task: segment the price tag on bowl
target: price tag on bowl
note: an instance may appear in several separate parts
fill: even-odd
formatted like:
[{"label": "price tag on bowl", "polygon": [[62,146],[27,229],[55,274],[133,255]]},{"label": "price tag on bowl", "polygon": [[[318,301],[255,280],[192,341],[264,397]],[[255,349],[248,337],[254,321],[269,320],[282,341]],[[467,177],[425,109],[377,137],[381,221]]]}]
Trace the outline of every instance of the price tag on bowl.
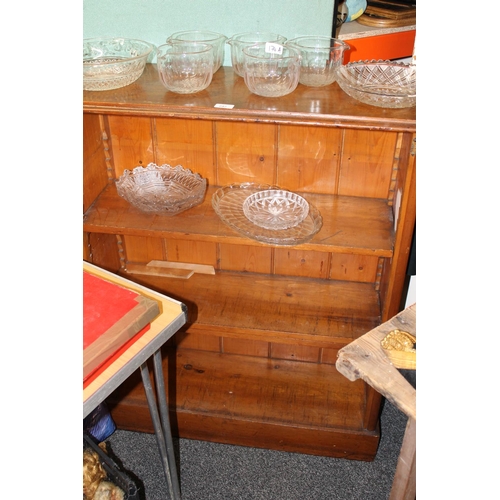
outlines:
[{"label": "price tag on bowl", "polygon": [[276,54],[281,55],[283,52],[283,45],[279,44],[280,43],[267,42],[265,46],[265,52],[268,53]]}]

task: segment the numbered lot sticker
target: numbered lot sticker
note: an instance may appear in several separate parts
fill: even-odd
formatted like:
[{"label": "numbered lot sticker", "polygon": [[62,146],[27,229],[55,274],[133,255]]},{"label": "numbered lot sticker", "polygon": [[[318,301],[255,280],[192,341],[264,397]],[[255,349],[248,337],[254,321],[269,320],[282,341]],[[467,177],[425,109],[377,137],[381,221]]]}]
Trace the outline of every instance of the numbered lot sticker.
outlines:
[{"label": "numbered lot sticker", "polygon": [[267,53],[271,53],[281,55],[283,52],[283,45],[276,43],[271,42],[267,42],[265,46],[265,52]]}]

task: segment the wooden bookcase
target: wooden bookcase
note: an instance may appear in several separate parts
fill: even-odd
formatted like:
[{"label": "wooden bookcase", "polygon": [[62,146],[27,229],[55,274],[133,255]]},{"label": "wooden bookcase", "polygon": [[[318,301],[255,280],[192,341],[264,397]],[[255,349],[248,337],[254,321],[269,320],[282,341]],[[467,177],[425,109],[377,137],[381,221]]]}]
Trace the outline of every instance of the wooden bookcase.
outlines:
[{"label": "wooden bookcase", "polygon": [[[272,99],[251,94],[229,66],[220,68],[207,90],[193,95],[172,94],[161,85],[153,63],[136,83],[110,92],[84,92],[83,246],[85,260],[180,300],[188,306],[188,323],[164,349],[164,369],[174,432],[181,437],[362,460],[373,460],[379,440],[380,395],[362,381],[350,382],[335,369],[337,350],[399,312],[415,219],[415,109],[391,110],[364,105],[347,96],[335,83],[325,88],[298,87],[291,95]],[[321,211],[323,227],[309,242],[296,246],[271,246],[242,236],[221,222],[210,204],[216,187],[241,182],[271,183],[302,194]],[[209,179],[204,203],[174,217],[143,214],[117,195],[114,181],[125,170],[150,163],[182,165]],[[149,432],[153,431],[140,380],[132,378],[107,400],[118,428]],[[216,275],[194,274],[188,280],[127,273],[127,266],[144,265],[152,260],[213,265]]]}]

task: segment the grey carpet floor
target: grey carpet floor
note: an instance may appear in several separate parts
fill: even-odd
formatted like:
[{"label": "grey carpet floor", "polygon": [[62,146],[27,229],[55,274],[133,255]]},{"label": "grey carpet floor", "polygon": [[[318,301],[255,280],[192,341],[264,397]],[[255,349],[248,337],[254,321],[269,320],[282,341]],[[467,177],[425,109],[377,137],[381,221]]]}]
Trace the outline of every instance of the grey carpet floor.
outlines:
[{"label": "grey carpet floor", "polygon": [[[407,420],[405,415],[388,402],[384,401],[381,416],[381,438],[377,454],[372,463],[228,445],[185,439],[173,439],[179,456],[177,466],[180,473],[182,500],[384,500],[388,499]],[[142,492],[144,500],[164,500],[169,498],[154,435],[127,431],[117,430],[107,440],[111,454],[133,478]]]}]

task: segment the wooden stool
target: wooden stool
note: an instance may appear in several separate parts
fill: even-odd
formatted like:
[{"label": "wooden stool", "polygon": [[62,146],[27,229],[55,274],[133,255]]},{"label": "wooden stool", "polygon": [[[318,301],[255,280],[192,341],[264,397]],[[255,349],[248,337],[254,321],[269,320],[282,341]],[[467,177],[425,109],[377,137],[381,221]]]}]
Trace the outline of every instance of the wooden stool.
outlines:
[{"label": "wooden stool", "polygon": [[338,371],[351,381],[361,378],[394,405],[408,416],[408,420],[395,474],[389,500],[414,500],[416,496],[416,391],[397,369],[416,369],[416,349],[391,352],[382,346],[382,342],[395,331],[407,333],[416,340],[416,304],[413,304],[386,322],[365,334],[340,350],[336,364]]}]

